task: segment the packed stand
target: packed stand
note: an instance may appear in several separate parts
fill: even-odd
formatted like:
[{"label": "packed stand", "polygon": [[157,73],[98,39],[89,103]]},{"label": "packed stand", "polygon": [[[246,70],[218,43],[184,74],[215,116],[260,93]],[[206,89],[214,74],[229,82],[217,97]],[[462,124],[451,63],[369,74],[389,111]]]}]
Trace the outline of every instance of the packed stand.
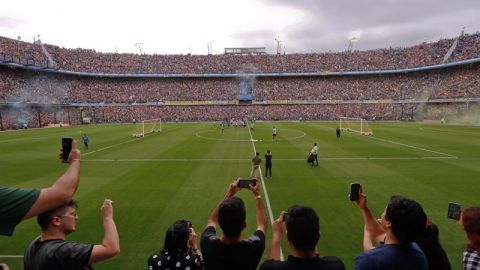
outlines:
[{"label": "packed stand", "polygon": [[[30,59],[37,63],[47,63],[48,59],[42,52],[41,46],[44,46],[53,59],[49,64],[64,70],[99,73],[164,74],[190,74],[223,73],[227,74],[243,72],[290,72],[294,73],[311,72],[385,70],[409,68],[439,64],[443,62],[443,58],[453,43],[454,39],[444,39],[431,43],[423,43],[412,47],[398,48],[378,49],[363,51],[327,53],[269,55],[142,55],[134,54],[102,53],[86,49],[67,49],[52,45],[41,45],[40,41],[36,44],[0,37],[0,54],[13,56],[19,59]],[[470,35],[466,34],[460,37],[459,44],[450,61],[457,61],[480,57],[480,33]]]}]

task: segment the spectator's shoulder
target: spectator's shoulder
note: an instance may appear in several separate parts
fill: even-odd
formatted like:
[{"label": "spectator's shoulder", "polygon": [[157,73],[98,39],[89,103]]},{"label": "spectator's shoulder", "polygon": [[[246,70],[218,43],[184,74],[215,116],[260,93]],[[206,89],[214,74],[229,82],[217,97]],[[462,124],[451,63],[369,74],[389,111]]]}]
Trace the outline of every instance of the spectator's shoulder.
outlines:
[{"label": "spectator's shoulder", "polygon": [[346,268],[342,260],[339,258],[335,256],[326,256],[322,258],[329,266],[328,270],[329,269],[336,270],[345,270]]},{"label": "spectator's shoulder", "polygon": [[288,263],[284,261],[282,261],[269,259],[265,261],[260,265],[259,270],[280,270]]},{"label": "spectator's shoulder", "polygon": [[216,230],[214,226],[207,226],[202,233],[201,238],[201,240],[202,242],[208,239],[215,238],[216,238]]}]

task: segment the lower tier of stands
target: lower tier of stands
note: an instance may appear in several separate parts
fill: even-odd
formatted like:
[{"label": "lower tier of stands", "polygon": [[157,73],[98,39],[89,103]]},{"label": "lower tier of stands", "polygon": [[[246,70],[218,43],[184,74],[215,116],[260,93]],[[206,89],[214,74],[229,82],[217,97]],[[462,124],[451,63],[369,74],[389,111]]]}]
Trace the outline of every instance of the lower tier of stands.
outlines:
[{"label": "lower tier of stands", "polygon": [[460,119],[468,114],[479,115],[480,102],[454,102],[450,103],[435,103],[401,104],[397,103],[375,104],[335,104],[275,105],[212,105],[190,106],[97,106],[89,107],[21,105],[5,105],[0,107],[0,130],[16,129],[25,127],[36,128],[60,123],[72,125],[82,124],[86,118],[92,123],[131,123],[133,119],[140,121],[146,119],[160,118],[164,121],[213,121],[228,118],[253,118],[272,121],[283,120],[328,120],[333,121],[338,120],[340,116],[351,117],[359,117],[369,120],[390,120],[408,121],[429,119],[434,120],[447,119]]}]

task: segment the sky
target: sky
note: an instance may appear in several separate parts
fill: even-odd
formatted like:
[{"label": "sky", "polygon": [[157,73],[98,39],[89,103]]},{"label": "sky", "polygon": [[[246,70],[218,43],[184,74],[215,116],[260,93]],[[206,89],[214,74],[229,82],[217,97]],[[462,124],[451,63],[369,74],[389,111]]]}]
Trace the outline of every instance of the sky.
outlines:
[{"label": "sky", "polygon": [[357,37],[352,49],[363,50],[381,48],[410,46],[443,38],[452,38],[458,36],[464,26],[466,34],[480,32],[480,0],[282,0],[137,0],[133,1],[119,0],[84,0],[80,1],[66,0],[11,0],[2,2],[0,10],[0,35],[29,42],[39,35],[42,42],[68,48],[83,48],[106,52],[162,54],[207,54],[210,46],[212,54],[222,54],[225,47],[266,47],[267,53],[276,53],[279,43],[282,52],[293,53],[329,52],[344,51],[350,37]]}]

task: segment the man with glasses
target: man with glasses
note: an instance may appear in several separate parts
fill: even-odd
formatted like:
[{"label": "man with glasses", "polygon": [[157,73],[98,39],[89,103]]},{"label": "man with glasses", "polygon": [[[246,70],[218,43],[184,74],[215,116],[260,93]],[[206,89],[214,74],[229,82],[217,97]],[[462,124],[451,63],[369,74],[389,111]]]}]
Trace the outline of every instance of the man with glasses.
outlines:
[{"label": "man with glasses", "polygon": [[65,240],[67,235],[75,231],[78,218],[77,211],[78,203],[73,200],[58,208],[41,214],[37,217],[37,221],[41,228],[42,234],[31,242],[25,251],[24,260],[24,270],[58,270],[65,269],[78,270],[82,269],[85,270],[94,269],[92,264],[111,258],[119,254],[120,250],[118,233],[113,218],[113,210],[111,200],[106,199],[101,209],[103,217],[104,235],[102,243],[96,245],[71,242]]}]

